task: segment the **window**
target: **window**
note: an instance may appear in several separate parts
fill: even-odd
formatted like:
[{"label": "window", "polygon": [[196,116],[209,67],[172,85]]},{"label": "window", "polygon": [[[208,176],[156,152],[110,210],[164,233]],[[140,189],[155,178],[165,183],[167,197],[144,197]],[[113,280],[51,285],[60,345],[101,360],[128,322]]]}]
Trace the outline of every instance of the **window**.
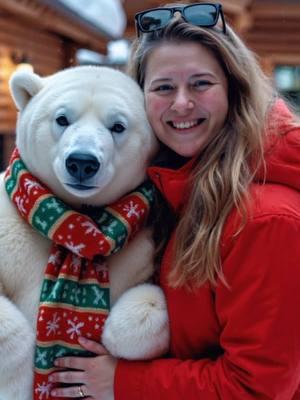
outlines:
[{"label": "window", "polygon": [[277,65],[275,68],[275,83],[277,88],[281,94],[292,102],[298,111],[300,111],[300,66]]}]

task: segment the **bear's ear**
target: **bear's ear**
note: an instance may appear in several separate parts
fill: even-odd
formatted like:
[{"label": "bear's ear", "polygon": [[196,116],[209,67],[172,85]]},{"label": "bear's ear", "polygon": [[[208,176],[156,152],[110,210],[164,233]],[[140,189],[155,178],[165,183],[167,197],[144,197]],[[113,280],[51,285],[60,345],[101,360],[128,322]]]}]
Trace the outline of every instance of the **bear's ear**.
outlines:
[{"label": "bear's ear", "polygon": [[24,109],[31,98],[37,94],[43,87],[43,81],[41,77],[34,73],[29,71],[18,71],[13,73],[11,77],[9,82],[10,90],[12,97],[18,110],[20,111]]}]

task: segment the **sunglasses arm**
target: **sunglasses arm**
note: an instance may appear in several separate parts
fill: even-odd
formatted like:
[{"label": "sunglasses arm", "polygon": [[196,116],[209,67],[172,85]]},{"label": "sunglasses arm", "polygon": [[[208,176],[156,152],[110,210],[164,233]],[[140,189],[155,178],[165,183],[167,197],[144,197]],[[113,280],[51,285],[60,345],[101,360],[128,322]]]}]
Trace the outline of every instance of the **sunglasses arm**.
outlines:
[{"label": "sunglasses arm", "polygon": [[221,17],[223,25],[223,32],[225,36],[227,32],[226,29],[226,25],[224,15],[222,9],[220,10],[221,16]]}]

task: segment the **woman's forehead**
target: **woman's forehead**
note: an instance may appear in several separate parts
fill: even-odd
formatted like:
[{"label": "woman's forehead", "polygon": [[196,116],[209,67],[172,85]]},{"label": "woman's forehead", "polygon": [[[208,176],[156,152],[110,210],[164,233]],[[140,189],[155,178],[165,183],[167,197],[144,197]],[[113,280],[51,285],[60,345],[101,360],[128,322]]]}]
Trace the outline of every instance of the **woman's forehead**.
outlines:
[{"label": "woman's forehead", "polygon": [[168,78],[176,77],[180,75],[190,76],[200,74],[209,73],[216,74],[220,73],[221,68],[218,62],[211,52],[201,45],[194,43],[183,43],[181,44],[165,44],[158,47],[152,51],[147,61],[145,74],[147,80],[147,77],[152,79],[160,77]]}]

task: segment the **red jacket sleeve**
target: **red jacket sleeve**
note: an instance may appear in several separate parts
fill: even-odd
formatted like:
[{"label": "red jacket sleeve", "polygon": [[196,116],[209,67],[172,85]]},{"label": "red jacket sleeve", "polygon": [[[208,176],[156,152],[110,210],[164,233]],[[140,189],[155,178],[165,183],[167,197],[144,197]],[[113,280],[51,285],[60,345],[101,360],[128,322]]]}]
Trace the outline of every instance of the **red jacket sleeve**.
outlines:
[{"label": "red jacket sleeve", "polygon": [[243,400],[262,399],[283,400],[300,399],[300,393],[295,396],[300,380],[300,320],[299,316],[300,296],[300,220],[298,216],[289,215],[264,215],[256,218],[247,224],[228,251],[223,261],[223,268],[229,287],[219,284],[215,292],[215,307],[221,328],[220,345],[224,351],[223,355],[214,361],[209,359],[192,360],[162,359],[146,362],[118,361],[115,379],[115,400],[181,400],[185,398],[189,400]]}]

